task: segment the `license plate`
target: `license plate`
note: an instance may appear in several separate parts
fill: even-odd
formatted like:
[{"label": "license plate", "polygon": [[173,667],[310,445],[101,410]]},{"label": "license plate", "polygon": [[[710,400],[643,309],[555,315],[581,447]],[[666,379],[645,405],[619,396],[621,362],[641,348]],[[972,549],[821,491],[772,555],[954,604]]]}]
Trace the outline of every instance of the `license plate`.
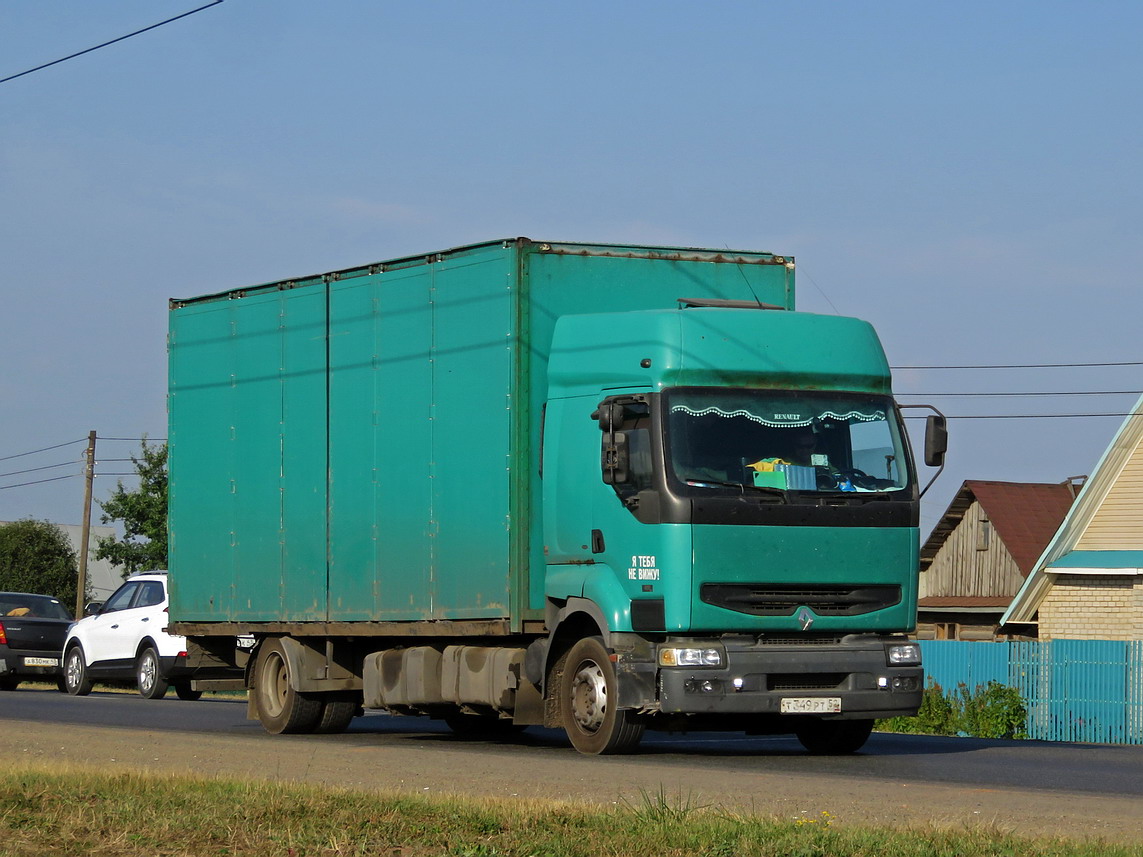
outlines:
[{"label": "license plate", "polygon": [[802,698],[796,697],[794,698],[782,698],[780,711],[784,714],[816,714],[841,713],[841,697],[822,697]]},{"label": "license plate", "polygon": [[24,665],[30,667],[57,667],[59,664],[59,659],[55,658],[37,657],[24,657]]}]

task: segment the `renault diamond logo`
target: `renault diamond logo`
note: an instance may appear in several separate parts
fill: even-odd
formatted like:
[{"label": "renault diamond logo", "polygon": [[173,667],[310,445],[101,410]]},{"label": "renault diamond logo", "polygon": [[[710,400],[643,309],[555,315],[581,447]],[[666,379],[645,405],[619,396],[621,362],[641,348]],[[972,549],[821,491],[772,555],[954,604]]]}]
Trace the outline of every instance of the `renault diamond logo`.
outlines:
[{"label": "renault diamond logo", "polygon": [[814,615],[808,608],[803,606],[798,612],[795,617],[801,625],[801,631],[808,631],[814,623]]}]

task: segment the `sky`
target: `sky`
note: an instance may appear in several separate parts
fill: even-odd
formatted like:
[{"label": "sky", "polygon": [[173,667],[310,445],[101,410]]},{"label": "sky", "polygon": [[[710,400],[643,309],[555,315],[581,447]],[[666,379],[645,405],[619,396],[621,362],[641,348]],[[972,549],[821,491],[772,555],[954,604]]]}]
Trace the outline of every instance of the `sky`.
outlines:
[{"label": "sky", "polygon": [[[82,455],[89,430],[98,432],[95,498],[106,498],[142,437],[165,438],[167,300],[505,237],[763,250],[797,258],[799,309],[865,318],[880,331],[902,403],[932,402],[951,418],[949,464],[922,504],[923,538],[965,479],[1056,482],[1092,471],[1123,418],[1044,416],[1063,414],[1125,414],[1143,391],[1143,365],[1002,369],[907,368],[1141,362],[1138,232],[1143,221],[1142,4],[1127,2],[706,2],[412,2],[225,0],[167,25],[0,84],[0,518],[79,523],[83,505]],[[0,79],[203,7],[209,0],[8,0],[0,5]]]}]

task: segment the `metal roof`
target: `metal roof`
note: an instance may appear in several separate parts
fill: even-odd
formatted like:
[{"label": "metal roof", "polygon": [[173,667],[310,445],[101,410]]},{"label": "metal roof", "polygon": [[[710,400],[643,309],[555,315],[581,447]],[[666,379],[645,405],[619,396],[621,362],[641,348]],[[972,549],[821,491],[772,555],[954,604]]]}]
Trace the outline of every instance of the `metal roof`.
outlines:
[{"label": "metal roof", "polygon": [[968,480],[963,483],[944,514],[920,550],[920,566],[922,571],[928,568],[947,539],[960,523],[974,501],[978,502],[1025,578],[1033,570],[1036,561],[1059,527],[1073,503],[1078,489],[1070,480],[1062,483],[1023,483],[979,480]]}]

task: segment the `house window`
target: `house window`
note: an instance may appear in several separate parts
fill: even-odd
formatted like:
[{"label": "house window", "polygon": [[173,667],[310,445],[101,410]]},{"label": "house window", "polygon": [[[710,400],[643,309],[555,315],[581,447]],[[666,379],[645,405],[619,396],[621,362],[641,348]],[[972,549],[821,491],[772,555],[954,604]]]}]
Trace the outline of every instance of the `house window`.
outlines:
[{"label": "house window", "polygon": [[982,515],[978,520],[977,539],[976,549],[979,551],[987,551],[990,546],[992,535],[992,530],[991,523],[988,518]]},{"label": "house window", "polygon": [[958,623],[938,623],[934,624],[935,639],[940,640],[957,640],[959,637],[959,627]]}]

